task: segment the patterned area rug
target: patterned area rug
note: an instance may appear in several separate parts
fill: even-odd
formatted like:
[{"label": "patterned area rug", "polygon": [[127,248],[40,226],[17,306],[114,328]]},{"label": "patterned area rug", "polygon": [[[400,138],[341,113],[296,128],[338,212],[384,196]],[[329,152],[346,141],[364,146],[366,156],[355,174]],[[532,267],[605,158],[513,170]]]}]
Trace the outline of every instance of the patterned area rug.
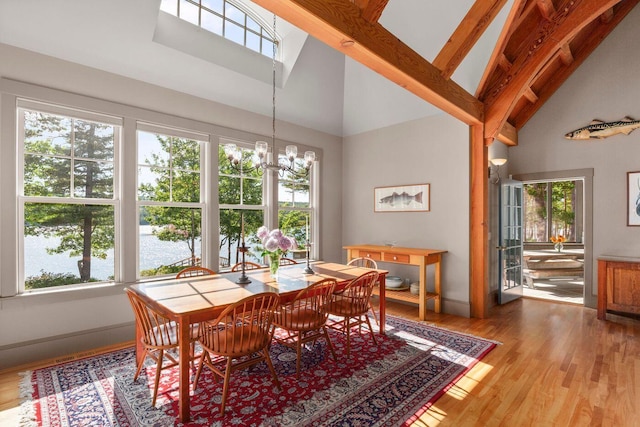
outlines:
[{"label": "patterned area rug", "polygon": [[354,330],[350,359],[346,357],[344,337],[333,331],[331,337],[339,360],[335,362],[322,341],[303,352],[301,379],[295,377],[295,351],[280,345],[272,345],[271,355],[282,386],[281,391],[276,388],[264,363],[233,373],[225,415],[219,416],[222,382],[216,381],[209,370],[204,370],[197,389],[191,396],[191,423],[183,424],[177,422],[178,407],[177,370],[167,370],[162,372],[156,408],[150,406],[155,367],[148,363],[137,382],[133,382],[135,367],[134,348],[129,348],[30,372],[24,374],[21,426],[341,426],[399,426],[408,424],[426,410],[463,375],[497,344],[483,339],[416,322],[387,316],[387,336],[378,336],[378,346],[374,344],[369,334],[358,335]]}]

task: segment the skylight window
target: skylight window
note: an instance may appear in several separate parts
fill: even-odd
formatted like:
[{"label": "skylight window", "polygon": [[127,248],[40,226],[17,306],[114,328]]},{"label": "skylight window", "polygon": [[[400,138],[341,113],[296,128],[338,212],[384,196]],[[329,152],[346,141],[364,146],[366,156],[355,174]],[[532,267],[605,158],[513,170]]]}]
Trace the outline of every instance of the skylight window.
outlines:
[{"label": "skylight window", "polygon": [[274,36],[269,29],[260,24],[258,18],[239,3],[228,0],[162,0],[161,10],[200,27],[270,58],[273,54],[274,44]]}]

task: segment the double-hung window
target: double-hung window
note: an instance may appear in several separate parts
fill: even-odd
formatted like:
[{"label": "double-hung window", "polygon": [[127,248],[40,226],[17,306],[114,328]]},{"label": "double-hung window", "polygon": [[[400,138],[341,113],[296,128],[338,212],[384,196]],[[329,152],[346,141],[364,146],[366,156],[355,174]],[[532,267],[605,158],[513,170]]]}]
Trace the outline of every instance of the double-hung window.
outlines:
[{"label": "double-hung window", "polygon": [[[280,229],[284,230],[288,235],[293,236],[298,244],[298,250],[293,251],[289,257],[298,258],[304,257],[306,244],[311,241],[312,222],[314,217],[313,213],[312,192],[311,178],[313,171],[308,174],[287,172],[283,172],[278,181],[278,222]],[[304,171],[304,160],[299,158],[294,161],[296,171]],[[280,162],[284,164],[289,163],[285,156],[280,154]]]},{"label": "double-hung window", "polygon": [[[229,269],[235,264],[242,261],[242,252],[237,249],[243,245],[249,250],[245,254],[245,260],[263,264],[263,259],[259,242],[256,236],[257,229],[265,223],[265,194],[264,175],[253,167],[257,158],[254,150],[250,148],[251,144],[221,139],[218,149],[219,219],[220,228],[219,233],[219,254],[220,271]],[[228,160],[224,149],[225,145],[231,143],[236,144],[241,153],[241,160],[235,166]]]},{"label": "double-hung window", "polygon": [[205,141],[209,137],[184,131],[157,127],[139,123],[137,132],[139,240],[138,267],[140,276],[152,276],[173,274],[188,266],[198,265],[202,263],[204,211],[203,182],[202,176]]},{"label": "double-hung window", "polygon": [[21,261],[24,290],[28,290],[89,282],[118,280],[114,250],[116,246],[115,229],[118,204],[118,148],[121,132],[121,119],[104,115],[25,100],[18,100],[18,144],[21,161],[19,165],[21,193],[18,204],[22,231]]}]

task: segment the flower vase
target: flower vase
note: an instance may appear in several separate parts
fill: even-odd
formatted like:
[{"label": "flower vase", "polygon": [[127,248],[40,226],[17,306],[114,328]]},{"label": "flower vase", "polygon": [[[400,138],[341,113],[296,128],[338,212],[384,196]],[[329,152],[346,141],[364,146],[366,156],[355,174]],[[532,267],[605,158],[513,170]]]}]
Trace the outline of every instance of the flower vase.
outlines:
[{"label": "flower vase", "polygon": [[563,244],[561,243],[556,243],[554,246],[555,249],[559,252],[561,252],[563,248]]},{"label": "flower vase", "polygon": [[277,277],[279,266],[280,259],[279,254],[275,253],[271,253],[268,255],[269,259],[269,263],[270,273],[272,278],[277,278]]}]

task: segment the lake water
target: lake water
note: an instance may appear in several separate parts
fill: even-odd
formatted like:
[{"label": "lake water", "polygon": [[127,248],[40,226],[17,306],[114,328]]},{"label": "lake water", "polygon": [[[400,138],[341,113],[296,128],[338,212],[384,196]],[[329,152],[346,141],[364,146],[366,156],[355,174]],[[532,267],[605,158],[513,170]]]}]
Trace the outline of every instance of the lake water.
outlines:
[{"label": "lake water", "polygon": [[[59,238],[47,238],[40,236],[25,236],[25,252],[30,258],[25,260],[25,277],[39,276],[42,271],[52,273],[70,273],[79,276],[77,262],[81,257],[69,257],[68,253],[51,255],[46,252],[46,248],[55,248],[59,243]],[[152,226],[140,226],[140,270],[156,268],[162,265],[168,265],[190,256],[190,252],[185,242],[174,242],[162,241],[152,234]],[[114,275],[114,263],[113,250],[109,250],[105,260],[92,257],[91,277],[100,280],[107,280]],[[196,256],[200,256],[201,250],[196,250]]]}]

